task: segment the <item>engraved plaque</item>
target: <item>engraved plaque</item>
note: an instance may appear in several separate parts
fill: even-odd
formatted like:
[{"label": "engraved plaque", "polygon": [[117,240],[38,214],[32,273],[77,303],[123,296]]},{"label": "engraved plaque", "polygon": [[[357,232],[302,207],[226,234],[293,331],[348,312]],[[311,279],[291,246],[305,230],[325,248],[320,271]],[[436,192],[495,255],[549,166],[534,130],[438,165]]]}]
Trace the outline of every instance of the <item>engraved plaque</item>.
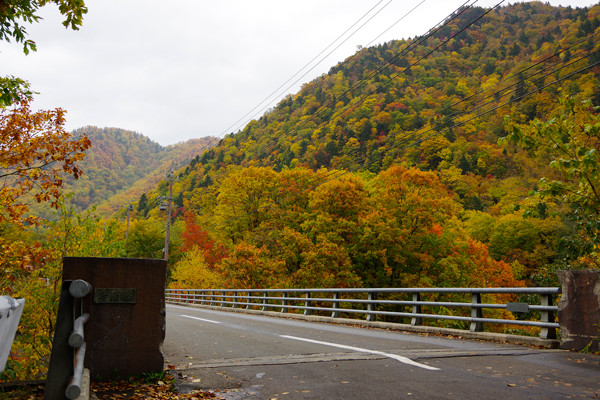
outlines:
[{"label": "engraved plaque", "polygon": [[509,302],[508,304],[507,302],[507,310],[511,312],[525,313],[529,311],[529,307],[528,303]]},{"label": "engraved plaque", "polygon": [[133,288],[96,288],[94,291],[94,303],[99,304],[136,304],[137,300],[137,289]]}]

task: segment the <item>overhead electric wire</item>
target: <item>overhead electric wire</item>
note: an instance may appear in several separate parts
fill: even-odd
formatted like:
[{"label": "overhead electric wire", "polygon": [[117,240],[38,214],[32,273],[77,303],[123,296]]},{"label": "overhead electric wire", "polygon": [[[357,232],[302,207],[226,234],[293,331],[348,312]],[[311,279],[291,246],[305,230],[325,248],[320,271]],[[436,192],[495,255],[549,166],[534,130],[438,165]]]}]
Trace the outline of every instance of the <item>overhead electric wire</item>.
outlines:
[{"label": "overhead electric wire", "polygon": [[[593,64],[571,73],[566,76],[544,85],[524,94],[478,114],[444,129],[437,131],[438,127],[432,127],[424,131],[408,135],[399,140],[393,139],[398,143],[393,143],[390,149],[393,150],[400,146],[404,149],[421,143],[444,132],[463,125],[473,120],[481,117],[509,104],[511,104],[532,94],[540,92],[546,88],[557,84],[569,78],[585,71],[599,64],[599,61]],[[547,57],[532,65],[512,75],[493,85],[494,87],[533,68],[553,58],[591,38],[586,38],[581,41],[572,45],[568,49],[563,49],[551,56]],[[346,170],[339,175],[327,180],[319,179],[317,185],[311,185],[312,182],[301,182],[309,184],[308,190],[331,180],[339,178],[339,176],[350,172],[350,170]],[[486,88],[448,107],[444,110],[465,102],[490,88]],[[464,110],[463,115],[457,116],[452,121],[481,108],[492,102],[488,102],[470,110]],[[565,65],[558,69],[558,71],[591,56],[590,55],[577,59],[573,59]],[[537,79],[534,82],[544,79],[548,76],[558,72],[555,70]],[[501,98],[517,92],[518,88],[503,94]],[[495,92],[500,93],[516,85],[514,84]],[[466,27],[462,29],[460,33],[470,26],[485,15],[486,13]],[[521,80],[524,81],[540,73],[539,71]],[[492,94],[474,104],[477,104],[495,94]],[[343,110],[342,112],[348,112],[348,110],[356,106],[356,103],[348,109]],[[390,77],[385,83],[386,85],[394,78]],[[355,161],[348,166],[358,165]],[[499,2],[494,8],[498,7],[503,2]],[[596,44],[592,44],[589,48],[594,48]],[[360,163],[364,166],[371,164],[364,163]],[[412,65],[402,71],[403,72],[413,66]],[[384,85],[380,85],[376,90],[380,89]],[[428,132],[434,132],[429,135],[425,136]],[[584,53],[587,49],[579,51]],[[233,218],[236,219],[244,215]],[[397,152],[402,149],[396,149]],[[488,11],[490,13],[493,9]],[[455,37],[458,33],[453,35]],[[398,75],[397,72],[394,77]]]},{"label": "overhead electric wire", "polygon": [[[423,36],[407,45],[403,50],[386,62],[375,71],[372,71],[368,76],[357,81],[349,88],[344,91],[339,97],[342,98],[355,91],[360,86],[366,83],[380,73],[389,66],[402,57],[407,54],[451,22],[458,17],[464,12],[478,2],[478,0],[468,0],[464,3],[452,13],[437,24],[432,28]],[[266,155],[268,151],[272,150],[276,144],[278,138],[273,138],[270,142],[258,149],[258,154]],[[337,98],[327,101],[311,118],[318,117],[327,106],[335,105]],[[403,72],[415,65],[424,58],[430,55],[433,51],[424,57],[422,57],[414,63],[408,66]],[[328,118],[332,119],[344,112],[348,112],[348,108]],[[301,122],[294,127],[296,131],[303,126],[303,124],[308,122]],[[449,37],[442,45],[453,39]],[[467,6],[464,5],[472,1],[474,2]],[[436,49],[441,48],[440,44]],[[502,0],[500,4],[506,0]]]},{"label": "overhead electric wire", "polygon": [[[464,6],[471,1],[469,0],[462,5],[456,10],[448,16],[444,18],[441,22],[437,24],[423,37],[418,41],[412,43],[413,48],[416,48],[417,45],[421,43],[445,26],[462,14],[462,13],[475,4],[478,0],[473,1],[473,3],[466,7]],[[506,0],[503,0],[495,6],[477,18],[458,32],[453,35],[454,36],[462,32],[469,27],[482,18],[490,12],[494,10],[502,4]],[[438,47],[427,54],[427,56],[440,47],[439,45]],[[397,55],[391,59],[396,59],[401,55]],[[423,59],[425,57],[421,57],[419,61]],[[407,48],[411,48],[411,46],[407,46]],[[348,110],[344,110],[345,113]],[[450,40],[449,38],[446,42]],[[390,63],[388,60],[388,65]],[[407,69],[411,67],[409,66]]]},{"label": "overhead electric wire", "polygon": [[[476,3],[479,0],[475,0],[473,3],[466,7],[464,6],[471,1],[469,1],[464,3],[449,16],[452,18],[447,17],[431,29],[425,37],[421,38],[421,40],[411,43],[414,48],[428,38],[434,33],[440,30],[444,26],[451,22]],[[410,68],[426,57],[427,57],[446,43],[451,39],[464,31],[485,16],[500,6],[505,0],[502,0],[492,8],[485,12],[476,19],[472,21],[441,44],[412,64],[400,72],[403,72]],[[330,176],[336,175],[337,171],[333,170],[325,176],[325,180],[317,179],[323,182],[313,185],[309,181],[309,190],[323,183],[336,178],[326,179]],[[361,84],[361,81],[367,81],[363,79],[345,92],[344,95],[355,88],[356,86]],[[396,59],[400,56],[398,55],[391,59]],[[233,219],[242,218],[239,216]],[[343,112],[347,112],[349,110],[343,110]],[[389,78],[388,82],[392,79],[393,78]],[[356,104],[350,107],[353,108]],[[410,49],[410,46],[406,47]],[[398,76],[398,73],[394,75]]]},{"label": "overhead electric wire", "polygon": [[[401,139],[403,139],[403,143],[410,139],[411,140],[432,131],[437,131],[432,137],[442,132],[457,127],[471,120],[470,118],[466,121],[462,121],[452,126],[453,127],[444,128],[439,132],[437,132],[438,127],[431,127],[423,132],[409,133]],[[541,78],[545,78],[544,79],[567,67],[579,62],[591,56],[592,53],[584,57],[569,62],[558,69],[549,72]],[[468,113],[471,113],[480,109],[496,101],[496,100],[486,102],[464,112],[460,115],[452,119],[452,122]],[[475,118],[479,117],[497,109],[507,104],[513,103],[525,96],[520,96],[500,105],[499,107],[495,107],[490,110],[478,114]],[[530,92],[527,95],[535,93],[553,84],[557,84],[554,82],[550,84],[542,86],[540,88]],[[502,95],[501,98],[513,94],[517,94],[518,88],[514,89]],[[582,71],[591,68],[589,66],[579,71]],[[572,76],[574,74],[570,74],[566,76],[568,77]],[[392,145],[391,148],[397,147],[396,145]],[[560,81],[564,80],[562,77]]]},{"label": "overhead electric wire", "polygon": [[[570,73],[563,77],[558,78],[554,81],[539,87],[534,90],[525,93],[519,97],[513,98],[490,109],[481,112],[474,116],[438,131],[436,127],[432,127],[424,131],[406,135],[398,139],[393,139],[399,143],[392,144],[388,151],[396,149],[396,153],[401,150],[414,146],[441,134],[447,131],[451,130],[506,106],[521,100],[530,95],[541,92],[548,87],[553,86],[576,75],[584,72],[596,66],[600,65],[599,61]],[[311,182],[302,182],[308,183],[302,192],[311,190],[318,186],[336,179],[352,171],[352,169],[337,170],[339,173],[326,179],[319,178],[317,183]],[[577,59],[572,59],[558,69],[550,72],[538,79],[544,79],[567,67],[586,59],[599,52],[599,49],[585,56]],[[589,41],[595,35],[591,35],[583,40],[557,52],[554,56],[562,53],[585,41]],[[505,97],[512,94],[516,94],[518,87],[500,96]],[[470,113],[492,102],[488,102],[468,111]],[[595,43],[582,50],[582,52],[591,49],[599,43]],[[551,56],[535,64],[538,65],[553,57]],[[453,121],[465,115],[467,111],[463,115],[457,116]],[[354,162],[348,166],[357,165],[359,163]],[[534,66],[531,66],[524,69],[527,70]],[[233,219],[241,218],[242,215]],[[363,162],[362,166],[366,165]]]},{"label": "overhead electric wire", "polygon": [[414,7],[407,13],[405,14],[380,34],[368,43],[365,47],[369,47],[378,39],[403,20],[420,6],[427,0],[422,0],[421,2]]},{"label": "overhead electric wire", "polygon": [[[450,127],[443,129],[446,130],[456,128],[482,116],[490,113],[500,108],[520,100],[532,94],[540,92],[544,89],[554,85],[583,72],[600,65],[600,61],[599,61],[582,68],[554,81],[547,84],[541,87],[526,93],[518,97],[498,105],[488,110],[482,112],[476,115],[458,123]],[[434,132],[434,133],[423,138],[420,138],[406,146],[405,148],[422,143],[422,142],[442,133],[440,132]],[[421,136],[427,132],[434,130],[435,129],[430,129],[418,135]]]},{"label": "overhead electric wire", "polygon": [[[346,169],[350,168],[353,164],[357,164],[360,162],[356,160],[352,160],[350,161],[342,162],[335,165],[331,170],[329,174],[331,176],[338,174],[340,169]],[[544,78],[557,72],[581,60],[573,60],[559,68],[548,73],[542,77]],[[554,55],[558,55],[569,50],[585,41],[589,41],[594,35],[590,35],[585,39],[570,46],[569,47],[558,52]],[[489,95],[481,101],[482,101],[493,96],[496,98],[496,94],[506,90],[508,88],[503,88],[498,91]],[[592,44],[585,49],[581,50],[581,52],[592,49],[597,44]],[[382,86],[387,84],[393,80],[390,78],[383,84],[375,90],[379,90]],[[346,155],[351,157],[359,150],[355,150],[355,151]],[[547,58],[540,61],[534,65],[538,65],[549,59]],[[490,101],[483,105],[487,105],[494,101]],[[471,110],[472,111],[481,108],[481,106]],[[520,71],[516,73],[517,77],[522,71]],[[530,76],[534,76],[541,72],[535,73]],[[554,65],[545,69],[546,70],[551,68],[557,64]],[[536,82],[542,78],[534,80],[533,82]],[[430,129],[438,129],[437,127],[433,127]],[[450,117],[446,117],[446,123],[449,118]],[[523,70],[528,70],[529,67]],[[484,89],[484,91],[490,89]],[[513,84],[512,86],[517,86]],[[505,95],[500,96],[504,97]],[[493,85],[493,87],[497,85]],[[456,113],[452,115],[456,115]],[[540,71],[543,72],[544,70]]]},{"label": "overhead electric wire", "polygon": [[[496,86],[520,74],[524,73],[538,65],[550,60],[556,57],[560,59],[560,54],[561,54],[582,43],[589,40],[591,38],[587,37],[570,46],[544,58],[528,67],[525,68],[517,72],[510,74],[506,77],[492,86]],[[487,91],[490,88],[486,88],[480,90],[477,92],[470,95],[465,98],[454,103],[441,110],[440,113],[452,108],[459,104],[463,103],[483,92]]]},{"label": "overhead electric wire", "polygon": [[[264,108],[260,109],[257,113],[253,114],[260,107],[274,95],[276,94],[306,68],[316,60],[360,22],[383,2],[385,0],[381,0],[370,9],[332,42],[301,68],[293,75],[253,108],[231,126],[224,131],[219,137],[222,137],[233,129],[235,130],[242,121],[244,121],[242,125],[244,126],[262,112],[272,103],[272,99]],[[372,16],[327,54],[316,64],[302,75],[283,91],[288,90],[297,83],[309,73],[327,57],[330,55],[361,29],[375,16],[390,4],[394,0],[390,0]],[[253,117],[247,118],[250,114]]]},{"label": "overhead electric wire", "polygon": [[[493,96],[495,100],[491,100],[479,105],[476,107],[463,112],[459,115],[454,118],[448,118],[453,121],[463,116],[468,112],[470,113],[479,109],[494,102],[498,101],[495,95],[505,90],[507,88],[502,88],[502,89],[490,95],[481,100],[483,101]],[[586,57],[582,57],[578,59],[574,59],[558,68],[551,71],[542,76],[542,77],[535,80],[532,82],[534,83],[541,79],[544,79],[554,74],[559,71],[568,67],[589,57],[589,53]],[[334,169],[339,172],[340,166],[342,170],[344,169],[349,169],[353,164],[357,164],[357,161],[352,161],[344,163],[337,164]],[[501,95],[500,98],[505,97],[513,93],[517,92],[518,88]],[[424,132],[417,133],[411,135],[419,135],[433,130],[437,130],[439,127],[432,127]],[[598,44],[595,44],[588,47],[588,49],[595,47]],[[552,66],[546,69],[551,69],[549,68],[556,66],[554,65]],[[407,133],[406,137],[412,133]],[[479,102],[474,104],[476,105],[482,102]],[[446,120],[445,123],[449,123]],[[392,139],[393,141],[397,139]]]},{"label": "overhead electric wire", "polygon": [[[401,142],[392,145],[388,150],[388,152],[402,145],[406,144],[405,146],[397,149],[395,155],[399,151],[419,144],[434,137],[439,135],[444,132],[458,127],[483,116],[522,99],[532,94],[540,92],[544,89],[547,88],[594,67],[600,65],[600,61],[580,69],[541,87],[526,93],[518,97],[505,102],[490,109],[482,112],[463,121],[457,123],[440,131],[436,131],[436,128],[432,127],[422,132],[413,134],[408,134],[401,138]],[[339,178],[353,171],[350,167],[340,170],[335,170],[339,173],[330,176],[328,180],[322,180],[304,190],[312,190],[316,187]],[[423,137],[427,132],[433,132],[429,135]],[[516,93],[517,89],[506,94]]]},{"label": "overhead electric wire", "polygon": [[[322,54],[332,45],[351,29],[355,25],[378,5],[381,1],[377,5],[370,10],[331,44],[327,47],[308,63],[261,102],[229,128],[220,135],[221,137],[238,125],[238,124],[259,107],[288,83],[305,68],[308,66]],[[423,0],[415,6],[365,46],[366,47],[370,46],[373,42],[386,33],[396,25],[407,17],[427,0]],[[359,30],[361,29],[386,7],[393,1],[391,0],[380,9],[366,21],[355,31],[325,56],[323,59],[329,56],[343,44]],[[316,67],[322,60],[321,60],[301,76],[284,90],[289,90]],[[272,104],[272,101],[269,104],[253,115],[242,124],[244,126],[267,109],[268,105]],[[473,5],[480,0],[467,0],[461,7],[471,1],[474,1]],[[389,65],[389,62],[385,66]]]},{"label": "overhead electric wire", "polygon": [[[534,83],[539,81],[540,79],[548,76],[569,66],[579,60],[573,60],[579,54],[591,50],[597,45],[593,44],[586,48],[579,50],[576,54],[572,55],[571,62],[564,64],[560,67],[548,73],[540,78],[533,79],[535,76],[545,72],[550,69],[560,64],[560,61],[548,67],[534,73],[526,77],[520,78],[519,76],[525,71],[531,69],[531,67],[536,66],[554,57],[558,56],[562,53],[569,50],[582,42],[579,42],[539,62],[534,64],[531,66],[511,75],[499,82],[489,87],[494,87],[504,82],[510,78],[518,78],[518,81],[486,96],[471,105],[472,106],[488,99],[493,96],[496,97],[504,91],[512,87],[519,85],[519,83],[529,80]],[[488,88],[481,90],[475,94],[468,97],[469,98],[482,93],[490,88]],[[451,117],[459,113],[461,111],[456,111],[452,114],[446,116],[446,118]],[[439,112],[442,113],[451,108],[451,106],[449,106]],[[458,101],[460,102],[455,103],[456,106],[464,101]],[[586,38],[588,41],[590,38]],[[463,100],[467,101],[467,98]]]},{"label": "overhead electric wire", "polygon": [[[374,90],[376,91],[387,84],[387,83],[392,81],[393,78],[415,66],[424,59],[439,49],[444,45],[481,19],[482,18],[500,6],[505,0],[503,0],[492,8],[488,10],[447,39],[434,48],[425,55],[421,57],[401,71],[393,74],[386,81]],[[340,111],[336,114],[339,115],[347,112],[359,104],[358,102],[348,108]],[[334,175],[336,174],[336,170],[331,170],[329,174]],[[455,16],[446,23],[446,24],[452,21],[457,16]],[[372,78],[375,75],[371,75],[368,79]],[[336,115],[330,117],[332,119],[336,117]],[[352,88],[348,90],[352,90],[358,83]],[[463,9],[462,12],[463,12],[467,9]],[[441,27],[435,31],[441,29]]]}]

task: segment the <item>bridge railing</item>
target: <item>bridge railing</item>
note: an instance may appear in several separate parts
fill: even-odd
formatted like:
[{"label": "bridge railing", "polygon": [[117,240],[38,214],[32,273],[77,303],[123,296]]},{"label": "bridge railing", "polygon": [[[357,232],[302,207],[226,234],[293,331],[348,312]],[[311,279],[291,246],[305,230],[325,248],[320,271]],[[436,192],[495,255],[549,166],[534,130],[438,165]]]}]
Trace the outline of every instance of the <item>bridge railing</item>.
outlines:
[{"label": "bridge railing", "polygon": [[[424,319],[459,321],[470,325],[470,331],[479,332],[484,330],[484,324],[498,324],[536,327],[540,328],[539,336],[544,339],[556,339],[556,329],[559,325],[555,320],[555,314],[559,308],[555,305],[555,296],[561,292],[559,287],[543,287],[541,288],[376,288],[360,289],[356,288],[306,289],[166,289],[166,301],[170,303],[189,304],[234,308],[259,309],[263,311],[294,312],[309,315],[316,312],[333,318],[342,318],[354,315],[364,315],[367,321],[373,321],[394,318],[402,320],[409,319],[412,326],[423,325]],[[487,314],[492,314],[490,318],[483,315],[485,309]],[[465,297],[470,301],[457,301]],[[491,310],[506,310],[507,312],[489,311]],[[508,301],[518,299],[522,301]]]}]

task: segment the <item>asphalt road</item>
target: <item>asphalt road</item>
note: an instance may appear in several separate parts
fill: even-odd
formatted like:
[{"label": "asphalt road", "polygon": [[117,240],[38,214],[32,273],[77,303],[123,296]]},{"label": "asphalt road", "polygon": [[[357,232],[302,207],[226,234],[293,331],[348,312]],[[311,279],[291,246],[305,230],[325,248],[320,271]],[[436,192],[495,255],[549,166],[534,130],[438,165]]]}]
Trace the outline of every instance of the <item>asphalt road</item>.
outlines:
[{"label": "asphalt road", "polygon": [[218,390],[219,397],[225,399],[518,399],[600,399],[600,356],[555,350],[543,350],[521,346],[411,334],[375,329],[369,329],[168,305],[167,310],[167,332],[164,347],[166,362],[178,375],[182,390],[191,389]]}]

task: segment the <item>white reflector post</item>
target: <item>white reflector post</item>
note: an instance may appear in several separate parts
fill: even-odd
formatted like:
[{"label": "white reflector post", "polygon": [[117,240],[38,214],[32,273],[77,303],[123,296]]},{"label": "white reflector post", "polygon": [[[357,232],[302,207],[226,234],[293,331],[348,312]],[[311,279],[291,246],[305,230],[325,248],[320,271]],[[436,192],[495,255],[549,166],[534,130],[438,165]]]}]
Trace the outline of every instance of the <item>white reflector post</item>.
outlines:
[{"label": "white reflector post", "polygon": [[25,302],[25,299],[14,299],[8,296],[0,296],[0,372],[4,371],[6,364],[15,336],[23,310]]}]

